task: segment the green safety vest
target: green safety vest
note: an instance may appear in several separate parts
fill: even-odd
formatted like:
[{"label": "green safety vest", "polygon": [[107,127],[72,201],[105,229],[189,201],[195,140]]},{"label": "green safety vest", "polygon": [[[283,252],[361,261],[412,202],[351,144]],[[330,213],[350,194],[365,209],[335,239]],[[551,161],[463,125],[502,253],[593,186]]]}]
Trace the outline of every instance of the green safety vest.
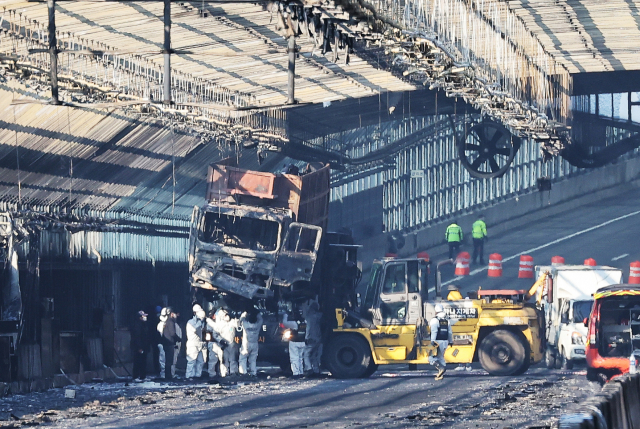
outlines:
[{"label": "green safety vest", "polygon": [[472,226],[472,237],[475,239],[481,239],[486,237],[487,235],[486,224],[483,220],[478,219],[480,220],[475,221]]},{"label": "green safety vest", "polygon": [[463,237],[463,233],[462,230],[457,224],[453,223],[448,226],[446,230],[445,237],[448,243],[449,242],[461,242]]}]

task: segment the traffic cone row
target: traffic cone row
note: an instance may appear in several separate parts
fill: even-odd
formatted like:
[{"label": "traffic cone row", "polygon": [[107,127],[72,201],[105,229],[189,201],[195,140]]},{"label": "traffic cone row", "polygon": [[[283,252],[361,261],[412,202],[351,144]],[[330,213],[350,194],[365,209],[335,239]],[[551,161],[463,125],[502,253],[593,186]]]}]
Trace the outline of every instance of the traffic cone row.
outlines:
[{"label": "traffic cone row", "polygon": [[[520,260],[518,278],[522,278],[529,279],[534,278],[534,266],[533,257],[529,255],[521,255]],[[470,274],[470,270],[469,266],[470,260],[470,254],[467,252],[460,252],[456,258],[455,276],[466,276]],[[502,267],[502,255],[496,253],[489,255],[488,277],[502,277],[503,270]],[[630,268],[628,284],[640,284],[640,261],[635,261],[630,263]],[[551,258],[551,266],[563,265],[566,261],[562,256],[555,256]],[[584,259],[584,266],[597,266],[596,260],[592,258]],[[427,252],[419,252],[416,257],[429,261],[429,256]],[[392,254],[387,254],[384,256],[394,258],[398,255]]]}]

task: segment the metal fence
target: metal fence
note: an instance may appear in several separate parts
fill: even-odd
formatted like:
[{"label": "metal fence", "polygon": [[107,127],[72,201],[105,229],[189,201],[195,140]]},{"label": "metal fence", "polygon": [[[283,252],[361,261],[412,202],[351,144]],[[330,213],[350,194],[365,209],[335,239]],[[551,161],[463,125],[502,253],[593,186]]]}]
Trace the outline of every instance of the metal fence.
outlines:
[{"label": "metal fence", "polygon": [[[402,148],[389,159],[385,166],[376,165],[367,171],[359,171],[351,176],[348,172],[335,173],[332,183],[331,201],[338,201],[381,184],[383,188],[383,203],[381,208],[385,230],[406,232],[422,228],[454,216],[491,206],[510,198],[537,191],[539,178],[549,178],[553,183],[588,171],[574,167],[560,157],[556,157],[544,163],[538,142],[524,140],[516,155],[511,168],[502,177],[493,179],[478,179],[471,177],[459,161],[455,138],[448,119],[441,117],[441,121],[433,123],[433,131],[429,136]],[[629,131],[613,127],[607,127],[606,138],[607,145],[629,136]],[[625,158],[638,156],[639,150],[626,154]],[[463,132],[463,120],[457,122],[458,132]]]}]

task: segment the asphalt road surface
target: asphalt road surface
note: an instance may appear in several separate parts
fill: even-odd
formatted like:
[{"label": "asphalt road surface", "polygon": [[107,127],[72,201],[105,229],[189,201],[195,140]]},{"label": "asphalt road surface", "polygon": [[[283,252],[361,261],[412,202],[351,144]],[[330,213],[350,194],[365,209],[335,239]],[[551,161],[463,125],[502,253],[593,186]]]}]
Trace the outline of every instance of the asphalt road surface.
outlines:
[{"label": "asphalt road surface", "polygon": [[[471,265],[471,275],[463,277],[454,277],[452,266],[445,266],[442,271],[443,289],[452,284],[458,285],[464,296],[468,291],[477,290],[480,285],[484,289],[528,289],[534,282],[530,279],[518,279],[519,257],[523,253],[532,256],[536,265],[549,265],[552,257],[557,255],[564,257],[566,264],[583,264],[585,259],[592,258],[600,265],[606,265],[623,269],[625,282],[628,278],[629,263],[640,259],[640,190],[635,190],[624,195],[591,203],[553,217],[542,218],[522,228],[496,237],[491,237],[491,227],[488,228],[489,241],[485,244],[485,263],[491,253],[500,253],[503,258],[503,276],[498,278],[488,278],[487,273],[487,266]],[[436,262],[447,258],[445,254],[432,257],[432,261]],[[469,238],[469,243],[461,249],[472,253],[472,245]]]},{"label": "asphalt road surface", "polygon": [[[47,392],[0,398],[0,427],[21,427],[32,425],[63,427],[140,428],[172,427],[215,428],[237,427],[254,428],[372,427],[377,428],[408,427],[479,428],[553,427],[560,415],[570,411],[574,405],[599,390],[599,386],[586,380],[584,371],[564,371],[548,370],[539,365],[532,367],[525,375],[517,377],[491,377],[475,366],[473,371],[456,371],[451,364],[445,380],[436,382],[432,368],[420,366],[419,371],[408,371],[406,366],[383,367],[369,379],[346,380],[324,379],[294,380],[281,376],[272,369],[257,380],[223,380],[221,384],[176,384],[148,383],[127,385],[123,383],[87,385],[78,388],[76,399],[64,399],[64,389],[53,389]],[[503,255],[503,278],[487,278],[486,266],[473,266],[471,276],[455,279],[452,267],[443,271],[443,281],[460,285],[463,293],[478,289],[528,289],[534,280],[517,279],[519,254],[532,255],[536,264],[549,264],[553,255],[563,256],[568,264],[581,264],[587,258],[594,258],[600,264],[623,268],[627,279],[629,262],[640,259],[638,236],[640,228],[640,190],[622,196],[592,203],[553,217],[542,218],[516,231],[493,237],[489,228],[490,239],[485,248],[485,260],[493,251]],[[445,259],[445,255],[431,255],[434,261]]]},{"label": "asphalt road surface", "polygon": [[387,368],[368,379],[343,380],[327,379],[294,380],[276,375],[251,381],[225,381],[221,384],[171,384],[151,382],[85,385],[78,387],[75,399],[64,399],[64,389],[53,389],[48,392],[14,396],[0,400],[0,427],[18,427],[33,426],[71,428],[85,427],[108,428],[319,428],[325,427],[338,428],[358,427],[367,428],[430,427],[455,428],[487,428],[553,427],[559,415],[598,390],[598,385],[587,382],[581,372],[553,371],[532,368],[526,375],[518,377],[491,377],[481,370],[448,372],[444,380],[434,381],[434,371],[400,371],[396,368]]}]

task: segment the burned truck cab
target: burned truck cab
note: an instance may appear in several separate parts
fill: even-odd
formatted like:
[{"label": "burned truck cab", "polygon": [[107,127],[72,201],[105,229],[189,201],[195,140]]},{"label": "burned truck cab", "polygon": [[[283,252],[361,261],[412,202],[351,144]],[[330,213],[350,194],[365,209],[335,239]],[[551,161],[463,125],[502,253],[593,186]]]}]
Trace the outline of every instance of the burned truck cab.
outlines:
[{"label": "burned truck cab", "polygon": [[192,232],[193,250],[190,254],[191,285],[205,289],[238,295],[248,299],[261,299],[273,296],[273,286],[287,287],[311,281],[321,237],[321,228],[314,226],[292,222],[293,217],[290,210],[266,210],[254,207],[226,205],[209,205],[202,208],[202,212],[194,214],[196,230]]},{"label": "burned truck cab", "polygon": [[209,167],[206,205],[195,207],[191,222],[189,257],[190,282],[192,287],[219,295],[238,297],[252,301],[272,298],[284,287],[290,292],[308,285],[312,280],[328,209],[329,167],[325,166],[302,176],[291,174],[276,174],[239,169],[227,160]]}]

